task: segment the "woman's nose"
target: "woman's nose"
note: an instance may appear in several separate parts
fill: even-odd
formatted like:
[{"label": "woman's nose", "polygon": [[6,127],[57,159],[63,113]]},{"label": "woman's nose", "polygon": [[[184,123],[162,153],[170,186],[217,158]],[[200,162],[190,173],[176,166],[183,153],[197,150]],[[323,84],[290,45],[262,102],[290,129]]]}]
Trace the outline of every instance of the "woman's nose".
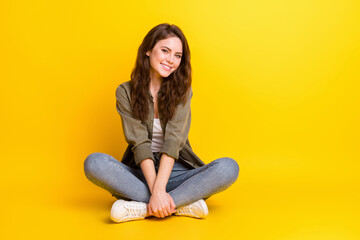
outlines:
[{"label": "woman's nose", "polygon": [[170,55],[167,57],[167,61],[170,63],[174,62],[173,61],[173,57],[174,56]]}]

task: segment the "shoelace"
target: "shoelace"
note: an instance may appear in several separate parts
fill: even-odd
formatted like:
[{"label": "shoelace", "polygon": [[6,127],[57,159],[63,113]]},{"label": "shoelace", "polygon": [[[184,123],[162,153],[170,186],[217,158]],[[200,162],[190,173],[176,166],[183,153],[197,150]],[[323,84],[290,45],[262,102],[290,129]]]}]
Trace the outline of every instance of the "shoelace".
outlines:
[{"label": "shoelace", "polygon": [[194,207],[193,205],[188,205],[190,206],[183,207],[179,209],[178,208],[178,213],[180,214],[189,215],[193,215],[197,216],[192,210],[193,206]]},{"label": "shoelace", "polygon": [[142,217],[147,213],[144,213],[144,210],[142,206],[138,205],[130,205],[126,206],[126,204],[124,207],[127,211],[127,215],[131,217]]}]

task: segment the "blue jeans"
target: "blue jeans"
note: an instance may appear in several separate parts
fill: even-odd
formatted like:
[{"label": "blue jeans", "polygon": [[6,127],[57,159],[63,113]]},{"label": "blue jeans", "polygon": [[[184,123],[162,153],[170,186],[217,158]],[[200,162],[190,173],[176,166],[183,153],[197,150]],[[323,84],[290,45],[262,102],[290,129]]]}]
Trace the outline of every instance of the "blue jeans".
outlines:
[{"label": "blue jeans", "polygon": [[[166,192],[168,192],[174,200],[176,207],[180,207],[191,203],[201,199],[205,199],[230,187],[237,179],[239,172],[239,167],[236,161],[231,158],[224,157],[215,160],[199,168],[194,168],[186,163],[179,160],[175,162],[166,187]],[[101,187],[109,192],[118,199],[130,200],[148,203],[151,195],[148,185],[140,167],[135,168],[129,167],[108,154],[96,152],[89,155],[85,160],[84,167],[86,177],[95,184]],[[159,153],[154,153],[155,161],[155,167],[156,173],[158,172],[160,157]]]}]

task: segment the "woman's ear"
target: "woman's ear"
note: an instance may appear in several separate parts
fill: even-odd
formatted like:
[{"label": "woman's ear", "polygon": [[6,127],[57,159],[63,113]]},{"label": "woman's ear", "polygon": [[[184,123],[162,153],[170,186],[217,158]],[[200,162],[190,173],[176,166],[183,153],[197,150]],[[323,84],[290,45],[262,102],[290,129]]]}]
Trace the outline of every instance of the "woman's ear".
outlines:
[{"label": "woman's ear", "polygon": [[150,55],[150,51],[147,51],[146,54],[148,57]]}]

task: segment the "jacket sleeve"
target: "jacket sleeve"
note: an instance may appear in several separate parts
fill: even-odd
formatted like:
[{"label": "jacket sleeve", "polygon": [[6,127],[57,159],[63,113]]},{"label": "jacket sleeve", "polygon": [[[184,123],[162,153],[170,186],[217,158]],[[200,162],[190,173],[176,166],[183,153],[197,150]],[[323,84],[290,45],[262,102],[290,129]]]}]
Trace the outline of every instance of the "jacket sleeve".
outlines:
[{"label": "jacket sleeve", "polygon": [[151,148],[151,141],[148,137],[148,132],[146,126],[142,124],[141,120],[136,119],[132,115],[132,111],[130,101],[130,97],[127,93],[125,87],[120,84],[116,90],[116,107],[117,111],[120,115],[122,123],[122,126],[125,137],[126,142],[132,146],[131,150],[134,152],[134,159],[137,166],[142,161],[146,159],[152,159],[154,162],[154,157]]},{"label": "jacket sleeve", "polygon": [[169,156],[175,158],[173,159],[178,160],[180,150],[185,146],[188,135],[190,129],[191,117],[191,99],[193,94],[191,87],[186,102],[184,106],[183,103],[179,103],[173,116],[172,119],[167,122],[165,129],[164,141],[161,153],[165,153]]}]

